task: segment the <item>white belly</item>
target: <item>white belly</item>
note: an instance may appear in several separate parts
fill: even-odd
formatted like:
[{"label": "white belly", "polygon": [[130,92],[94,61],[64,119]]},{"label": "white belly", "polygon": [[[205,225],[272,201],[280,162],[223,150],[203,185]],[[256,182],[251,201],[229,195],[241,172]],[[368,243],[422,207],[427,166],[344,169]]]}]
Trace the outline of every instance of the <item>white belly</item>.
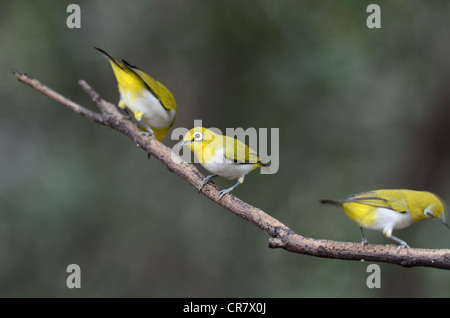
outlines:
[{"label": "white belly", "polygon": [[409,211],[402,213],[397,212],[389,209],[383,208],[379,208],[374,212],[376,213],[375,222],[369,226],[365,226],[365,228],[376,230],[380,230],[382,231],[386,229],[401,229],[406,227],[412,224],[413,222]]},{"label": "white belly", "polygon": [[175,110],[167,111],[162,105],[158,99],[148,90],[144,90],[142,94],[138,95],[134,98],[132,98],[131,93],[126,92],[120,96],[130,110],[134,113],[138,112],[142,113],[142,118],[150,127],[159,129],[166,128],[173,122],[175,114]]},{"label": "white belly", "polygon": [[223,150],[216,152],[214,159],[207,163],[202,163],[202,165],[205,169],[214,174],[221,176],[230,180],[238,179],[244,176],[253,170],[253,164],[237,164],[230,160],[224,157]]}]

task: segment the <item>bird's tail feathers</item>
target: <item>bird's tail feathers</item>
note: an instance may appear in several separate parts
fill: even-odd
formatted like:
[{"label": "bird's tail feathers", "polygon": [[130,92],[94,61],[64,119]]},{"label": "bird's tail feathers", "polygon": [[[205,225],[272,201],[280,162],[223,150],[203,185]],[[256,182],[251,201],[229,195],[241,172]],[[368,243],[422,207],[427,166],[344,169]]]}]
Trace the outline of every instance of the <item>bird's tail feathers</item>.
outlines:
[{"label": "bird's tail feathers", "polygon": [[97,50],[109,61],[114,63],[115,64],[120,68],[123,68],[123,65],[122,65],[115,59],[113,57],[103,50],[99,48],[95,47],[93,47]]},{"label": "bird's tail feathers", "polygon": [[320,200],[319,199],[320,203],[325,204],[329,204],[339,206],[339,207],[342,206],[342,202],[334,200],[324,199],[325,200]]},{"label": "bird's tail feathers", "polygon": [[123,59],[122,58],[122,62],[125,63],[123,64],[132,69],[139,69],[139,68],[135,66],[130,64],[130,63]]}]

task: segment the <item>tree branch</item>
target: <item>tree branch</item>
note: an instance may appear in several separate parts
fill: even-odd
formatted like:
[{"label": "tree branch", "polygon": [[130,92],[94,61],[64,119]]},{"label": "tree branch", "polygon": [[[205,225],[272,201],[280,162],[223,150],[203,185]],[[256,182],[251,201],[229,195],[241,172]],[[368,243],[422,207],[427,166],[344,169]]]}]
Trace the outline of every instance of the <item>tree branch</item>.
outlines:
[{"label": "tree branch", "polygon": [[[297,234],[281,222],[259,209],[239,199],[230,193],[219,200],[219,193],[220,189],[211,183],[207,183],[200,191],[203,195],[242,218],[254,224],[269,235],[269,248],[281,248],[291,252],[318,257],[348,260],[371,261],[390,263],[408,267],[422,266],[446,269],[450,269],[450,249],[439,250],[410,248],[398,250],[396,245],[378,245],[372,244],[362,247],[360,243],[339,242],[305,237]],[[93,121],[109,127],[128,136],[140,147],[164,164],[168,170],[182,178],[196,189],[204,178],[194,165],[187,163],[172,153],[171,149],[151,137],[140,134],[140,129],[131,121],[123,118],[116,106],[103,100],[85,81],[80,80],[79,84],[95,103],[101,113],[97,113],[77,104],[42,84],[37,80],[14,69],[12,72],[17,79],[76,113],[81,115]]]}]

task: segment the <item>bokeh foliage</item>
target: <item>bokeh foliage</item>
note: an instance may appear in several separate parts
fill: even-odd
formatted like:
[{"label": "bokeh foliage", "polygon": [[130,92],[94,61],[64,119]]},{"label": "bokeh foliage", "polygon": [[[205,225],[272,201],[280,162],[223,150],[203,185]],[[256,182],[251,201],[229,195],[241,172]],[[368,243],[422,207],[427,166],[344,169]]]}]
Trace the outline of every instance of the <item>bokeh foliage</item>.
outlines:
[{"label": "bokeh foliage", "polygon": [[[15,80],[10,71],[14,68],[35,77],[74,101],[93,108],[93,104],[76,83],[78,79],[85,79],[109,102],[119,101],[111,68],[92,47],[96,46],[147,71],[171,89],[180,107],[175,127],[192,128],[194,119],[201,119],[206,127],[280,128],[280,170],[274,175],[251,174],[234,193],[244,200],[263,209],[302,235],[335,240],[360,241],[359,230],[340,210],[318,204],[320,198],[341,198],[350,194],[380,188],[406,188],[431,190],[450,202],[450,96],[448,86],[450,79],[450,1],[378,1],[382,11],[382,29],[366,28],[366,6],[375,1],[255,1],[166,0],[150,1],[77,1],[81,8],[82,29],[66,28],[66,8],[71,1],[4,1],[0,13],[0,98],[0,297],[21,297],[139,296],[148,297],[351,297],[396,296],[449,297],[450,274],[446,271],[421,268],[407,269],[382,263],[382,289],[371,290],[366,287],[367,263],[319,259],[267,248],[267,234],[210,201],[147,155],[124,136],[79,117]],[[437,222],[425,221],[395,233],[414,247],[450,248],[450,232]],[[70,291],[66,286],[66,265],[77,263],[82,269],[82,289]],[[367,232],[369,243],[388,243],[380,233]],[[177,141],[167,136],[163,143],[172,147]],[[230,186],[232,182],[217,179],[219,186]]]}]

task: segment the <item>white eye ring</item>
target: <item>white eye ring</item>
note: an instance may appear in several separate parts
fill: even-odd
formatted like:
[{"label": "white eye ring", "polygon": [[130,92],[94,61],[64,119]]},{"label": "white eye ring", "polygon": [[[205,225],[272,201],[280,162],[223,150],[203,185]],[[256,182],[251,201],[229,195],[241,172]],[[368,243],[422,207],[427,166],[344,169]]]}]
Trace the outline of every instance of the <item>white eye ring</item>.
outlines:
[{"label": "white eye ring", "polygon": [[198,132],[194,133],[194,141],[200,141],[204,138],[203,137],[202,133]]},{"label": "white eye ring", "polygon": [[424,215],[431,218],[434,218],[434,214],[431,208],[431,206],[427,207],[424,211]]}]

